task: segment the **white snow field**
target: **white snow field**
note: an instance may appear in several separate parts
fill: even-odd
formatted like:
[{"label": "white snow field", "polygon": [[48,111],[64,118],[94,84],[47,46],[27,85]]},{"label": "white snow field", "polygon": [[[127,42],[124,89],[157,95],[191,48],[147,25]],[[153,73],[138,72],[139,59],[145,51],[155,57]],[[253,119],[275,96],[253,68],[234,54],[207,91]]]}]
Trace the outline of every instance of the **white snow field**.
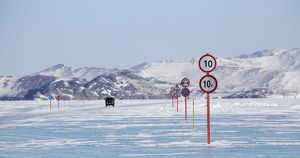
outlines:
[{"label": "white snow field", "polygon": [[190,98],[188,106],[188,122],[184,120],[183,102],[179,101],[180,105],[179,112],[171,104],[171,100],[117,100],[115,107],[105,107],[104,101],[62,101],[59,110],[54,102],[50,111],[48,101],[30,101],[0,102],[0,158],[23,157],[76,157],[80,158],[87,157],[193,157],[201,158],[228,157],[264,157],[268,158],[291,157],[300,157],[300,99],[233,99],[229,100],[219,99],[213,99],[211,107],[211,145],[206,144],[206,103],[204,99],[197,99],[195,105],[195,125],[193,129],[192,112],[192,103]]}]

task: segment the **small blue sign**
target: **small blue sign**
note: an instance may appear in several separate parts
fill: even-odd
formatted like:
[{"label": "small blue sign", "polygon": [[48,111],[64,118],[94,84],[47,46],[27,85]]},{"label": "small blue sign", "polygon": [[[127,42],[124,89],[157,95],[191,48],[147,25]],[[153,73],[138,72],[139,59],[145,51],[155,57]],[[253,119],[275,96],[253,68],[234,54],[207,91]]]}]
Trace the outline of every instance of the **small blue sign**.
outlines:
[{"label": "small blue sign", "polygon": [[49,101],[50,100],[54,100],[54,97],[52,96],[48,96]]}]

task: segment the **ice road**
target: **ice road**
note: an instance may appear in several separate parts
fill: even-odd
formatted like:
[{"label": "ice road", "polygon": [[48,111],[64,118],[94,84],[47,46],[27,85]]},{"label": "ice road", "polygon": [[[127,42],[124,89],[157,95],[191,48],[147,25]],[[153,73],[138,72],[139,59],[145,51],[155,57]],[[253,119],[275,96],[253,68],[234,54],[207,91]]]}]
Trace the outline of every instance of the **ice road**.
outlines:
[{"label": "ice road", "polygon": [[6,158],[23,157],[115,157],[195,157],[199,158],[228,157],[274,157],[299,157],[300,153],[300,99],[234,99],[230,100],[218,99],[212,99],[211,104],[211,145],[206,145],[206,100],[197,99],[195,103],[195,125],[193,129],[192,108],[192,101],[188,101],[188,122],[184,120],[183,102],[179,100],[179,113],[171,104],[171,100],[116,100],[116,107],[105,107],[104,101],[61,101],[59,110],[54,102],[50,111],[48,101],[22,101],[10,102],[6,101],[0,102],[0,157]]}]

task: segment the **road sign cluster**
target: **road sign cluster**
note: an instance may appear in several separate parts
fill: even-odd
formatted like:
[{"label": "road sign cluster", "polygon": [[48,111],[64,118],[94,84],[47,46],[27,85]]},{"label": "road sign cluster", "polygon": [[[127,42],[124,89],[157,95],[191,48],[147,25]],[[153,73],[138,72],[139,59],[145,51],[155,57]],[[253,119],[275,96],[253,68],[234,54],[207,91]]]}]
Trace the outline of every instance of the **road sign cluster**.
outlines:
[{"label": "road sign cluster", "polygon": [[172,107],[174,104],[174,99],[176,99],[177,103],[177,113],[178,111],[178,97],[180,97],[180,88],[178,84],[176,84],[174,88],[173,86],[171,89],[172,103]]},{"label": "road sign cluster", "polygon": [[178,84],[176,84],[175,87],[171,87],[171,95],[173,98],[177,98],[180,97],[180,88]]},{"label": "road sign cluster", "polygon": [[[205,73],[205,75],[199,79],[199,86],[201,91],[207,94],[207,143],[210,144],[210,93],[214,92],[217,89],[218,85],[217,79],[212,75],[210,73],[216,69],[217,63],[215,57],[210,54],[207,53],[202,56],[199,60],[198,65],[201,71]],[[180,91],[180,87],[177,83],[175,87],[172,87],[170,92],[172,96],[172,107],[173,105],[173,99],[176,98],[177,102],[177,113],[178,111],[178,98],[181,94],[185,99],[185,120],[187,120],[187,98],[190,94],[190,90],[188,88],[190,85],[190,80],[187,78],[183,78],[180,83],[183,88]],[[194,116],[194,99],[193,101],[193,118]]]},{"label": "road sign cluster", "polygon": [[53,97],[54,96],[49,96],[47,97],[50,102],[49,105],[50,111],[52,107],[51,102],[51,101],[56,99],[58,102],[58,109],[59,107],[59,101],[61,100],[61,96],[60,95]]}]

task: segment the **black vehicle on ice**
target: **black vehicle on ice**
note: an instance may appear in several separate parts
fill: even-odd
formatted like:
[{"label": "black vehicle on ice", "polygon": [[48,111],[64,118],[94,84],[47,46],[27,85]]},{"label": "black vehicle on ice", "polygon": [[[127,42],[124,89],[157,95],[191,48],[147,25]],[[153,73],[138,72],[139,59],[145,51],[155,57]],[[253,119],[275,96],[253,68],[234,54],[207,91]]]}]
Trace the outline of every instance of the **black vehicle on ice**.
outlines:
[{"label": "black vehicle on ice", "polygon": [[106,97],[105,100],[106,107],[109,106],[109,105],[114,107],[115,103],[115,98],[111,97]]}]

